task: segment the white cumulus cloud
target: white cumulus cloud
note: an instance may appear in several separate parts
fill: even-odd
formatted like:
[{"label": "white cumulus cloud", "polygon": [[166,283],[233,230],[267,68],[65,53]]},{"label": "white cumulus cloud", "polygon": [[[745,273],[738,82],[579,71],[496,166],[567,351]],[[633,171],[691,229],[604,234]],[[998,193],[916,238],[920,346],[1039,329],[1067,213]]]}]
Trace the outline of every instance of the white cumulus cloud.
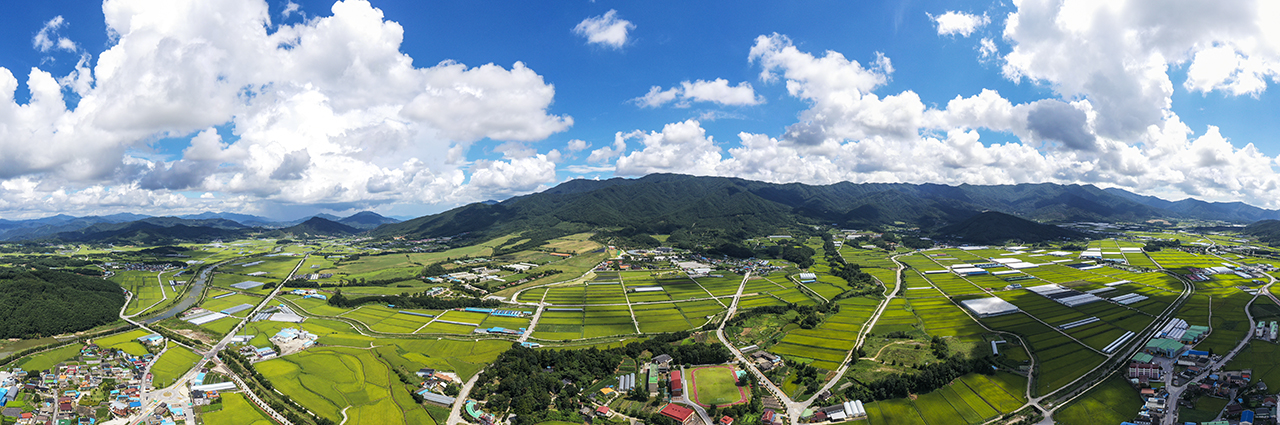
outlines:
[{"label": "white cumulus cloud", "polygon": [[617,10],[610,10],[603,15],[586,18],[574,27],[573,32],[586,38],[588,43],[597,44],[616,49],[622,48],[628,40],[628,32],[636,27],[631,22],[617,17]]},{"label": "white cumulus cloud", "polygon": [[1135,140],[1151,126],[1165,121],[1172,104],[1173,84],[1168,73],[1169,67],[1190,63],[1186,87],[1194,91],[1222,90],[1234,94],[1257,93],[1265,89],[1265,80],[1277,81],[1280,59],[1280,28],[1272,24],[1280,19],[1280,6],[1266,1],[1193,2],[1171,7],[1167,3],[1130,0],[1087,2],[1063,2],[1055,0],[1026,0],[1017,3],[1018,10],[1008,16],[1003,36],[1013,50],[1004,56],[1003,74],[1014,81],[1027,79],[1047,85],[1065,98],[1084,97],[1098,110],[1097,127],[1100,134],[1124,140]]},{"label": "white cumulus cloud", "polygon": [[69,39],[58,35],[58,30],[67,25],[65,20],[60,14],[46,22],[38,33],[33,38],[32,42],[34,47],[41,52],[47,52],[54,49],[63,50],[73,52],[77,50],[76,44]]},{"label": "white cumulus cloud", "polygon": [[[35,67],[25,77],[31,100],[18,104],[14,95],[20,84],[11,71],[0,67],[0,153],[0,211],[71,211],[101,202],[101,209],[135,199],[140,211],[165,205],[194,209],[250,210],[272,204],[375,205],[385,203],[437,203],[484,195],[485,190],[512,190],[495,176],[504,175],[547,181],[544,165],[538,174],[514,173],[533,164],[511,161],[472,168],[485,174],[468,191],[466,149],[479,139],[520,142],[541,140],[571,127],[572,117],[549,113],[556,89],[525,64],[470,66],[445,59],[433,66],[416,67],[413,59],[400,51],[405,30],[365,0],[334,2],[329,16],[316,16],[296,24],[271,26],[265,0],[181,1],[107,0],[102,8],[113,43],[91,68],[85,57],[71,74],[58,77]],[[154,158],[137,154],[158,137],[192,138],[178,158]],[[56,48],[56,30],[66,23],[55,17],[35,40],[36,47]],[[64,85],[81,97],[70,109],[63,98]],[[185,198],[178,190],[215,194],[214,198]],[[234,137],[224,139],[214,128],[227,125]]]},{"label": "white cumulus cloud", "polygon": [[707,102],[730,106],[746,106],[764,103],[763,97],[757,95],[749,82],[742,82],[736,85],[730,85],[726,79],[716,79],[711,81],[700,80],[692,81],[683,81],[678,87],[674,87],[664,90],[657,86],[652,87],[646,95],[631,100],[636,104],[645,107],[659,107],[671,102],[679,100],[676,106],[687,107],[693,102]]},{"label": "white cumulus cloud", "polygon": [[938,35],[960,35],[966,38],[975,31],[989,23],[990,19],[986,14],[980,15],[976,15],[963,12],[952,11],[948,11],[944,13],[936,16],[928,14],[929,18],[934,21],[936,26]]}]

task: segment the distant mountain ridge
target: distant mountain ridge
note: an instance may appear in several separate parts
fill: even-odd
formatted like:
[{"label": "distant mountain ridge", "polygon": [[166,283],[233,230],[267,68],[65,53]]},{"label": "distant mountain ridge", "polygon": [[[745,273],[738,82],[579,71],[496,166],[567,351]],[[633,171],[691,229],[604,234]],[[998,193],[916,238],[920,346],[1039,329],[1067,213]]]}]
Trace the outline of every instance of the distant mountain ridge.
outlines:
[{"label": "distant mountain ridge", "polygon": [[850,229],[896,225],[916,226],[928,233],[969,219],[989,210],[1024,220],[1054,223],[1085,221],[1110,222],[1139,222],[1154,219],[1197,219],[1246,223],[1269,217],[1280,217],[1280,212],[1237,203],[1212,203],[1190,199],[1174,202],[1114,189],[1101,189],[1091,185],[1029,184],[1007,185],[960,185],[844,182],[821,186],[796,183],[778,184],[723,177],[702,177],[672,174],[655,174],[636,179],[572,180],[542,192],[515,197],[499,202],[480,202],[404,221],[365,211],[343,218],[322,214],[288,222],[269,222],[263,217],[230,213],[209,213],[160,218],[131,215],[80,218],[62,215],[33,220],[0,220],[0,240],[136,241],[226,237],[272,231],[316,235],[369,234],[375,237],[436,237],[466,234],[478,238],[533,231],[543,236],[590,231],[616,232],[620,235],[665,234],[674,242],[731,241],[804,225],[833,225]]},{"label": "distant mountain ridge", "polygon": [[1216,211],[1225,211],[1221,220],[1243,222],[1272,210],[1238,208],[1231,215],[1229,206],[1209,203],[1209,208],[1180,207],[1194,204],[1183,200],[1166,208],[1154,201],[1131,193],[1123,194],[1089,185],[1029,184],[1007,185],[958,185],[887,183],[841,183],[819,186],[796,183],[776,184],[733,178],[656,174],[637,179],[573,180],[539,193],[512,198],[496,204],[476,203],[435,214],[373,229],[372,236],[440,237],[469,233],[485,237],[533,229],[564,228],[568,229],[635,228],[643,232],[667,234],[674,232],[696,233],[729,239],[753,235],[796,224],[829,224],[850,228],[887,225],[899,222],[932,230],[963,221],[985,211],[995,211],[1031,220],[1050,222],[1098,221],[1103,222],[1138,222],[1156,218],[1206,218]]},{"label": "distant mountain ridge", "polygon": [[[76,217],[63,214],[38,219],[20,220],[0,220],[0,241],[13,241],[46,239],[82,242],[99,241],[118,243],[146,243],[150,241],[167,242],[181,240],[237,237],[244,233],[296,226],[316,217],[343,224],[343,228],[330,229],[345,234],[352,234],[377,227],[382,224],[400,222],[395,219],[385,217],[369,211],[362,211],[347,217],[339,217],[327,214],[320,214],[288,222],[279,222],[260,216],[220,212],[209,212],[171,217],[156,217],[126,213],[103,216]],[[347,227],[354,228],[355,232],[348,232]]]},{"label": "distant mountain ridge", "polygon": [[1280,219],[1280,211],[1264,209],[1246,204],[1242,202],[1208,202],[1190,198],[1178,201],[1169,201],[1151,196],[1140,195],[1116,188],[1109,188],[1103,190],[1116,195],[1152,207],[1157,208],[1178,214],[1180,218],[1184,218],[1238,222],[1253,222],[1261,220],[1273,220]]}]

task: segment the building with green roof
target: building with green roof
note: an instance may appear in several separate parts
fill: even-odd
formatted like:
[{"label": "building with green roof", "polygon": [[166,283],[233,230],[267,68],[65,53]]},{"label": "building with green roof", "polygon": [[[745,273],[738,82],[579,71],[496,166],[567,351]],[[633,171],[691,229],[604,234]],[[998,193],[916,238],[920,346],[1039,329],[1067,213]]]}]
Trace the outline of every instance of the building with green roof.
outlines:
[{"label": "building with green roof", "polygon": [[1145,347],[1146,352],[1156,356],[1160,356],[1172,358],[1176,356],[1185,346],[1180,341],[1164,338],[1156,338],[1148,342]]}]

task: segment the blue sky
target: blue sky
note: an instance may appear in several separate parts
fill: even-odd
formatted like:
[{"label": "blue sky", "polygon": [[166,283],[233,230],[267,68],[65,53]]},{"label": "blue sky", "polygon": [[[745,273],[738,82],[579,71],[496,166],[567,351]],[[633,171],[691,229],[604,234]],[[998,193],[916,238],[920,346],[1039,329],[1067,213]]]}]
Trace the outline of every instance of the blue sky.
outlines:
[{"label": "blue sky", "polygon": [[1042,182],[1096,184],[1174,199],[1189,197],[1280,208],[1276,96],[1270,92],[1280,72],[1280,32],[1272,28],[1278,11],[1262,2],[1218,2],[1173,8],[1134,1],[905,2],[587,2],[229,1],[209,2],[114,0],[106,2],[52,1],[25,4],[0,19],[0,218],[137,212],[151,214],[226,211],[290,218],[318,212],[345,213],[369,209],[389,215],[416,216],[471,202],[528,193],[574,178],[634,177],[657,171],[815,184],[876,181],[990,184]]}]

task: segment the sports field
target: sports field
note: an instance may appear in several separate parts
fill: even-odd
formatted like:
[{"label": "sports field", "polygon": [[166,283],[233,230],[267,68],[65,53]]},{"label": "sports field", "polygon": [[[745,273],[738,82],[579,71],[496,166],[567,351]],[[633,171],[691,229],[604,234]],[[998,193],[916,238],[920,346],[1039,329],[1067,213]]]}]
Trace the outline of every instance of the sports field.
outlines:
[{"label": "sports field", "polygon": [[738,387],[734,369],[729,366],[709,366],[692,369],[690,384],[695,402],[704,407],[732,405],[749,402],[749,394],[746,387]]}]

